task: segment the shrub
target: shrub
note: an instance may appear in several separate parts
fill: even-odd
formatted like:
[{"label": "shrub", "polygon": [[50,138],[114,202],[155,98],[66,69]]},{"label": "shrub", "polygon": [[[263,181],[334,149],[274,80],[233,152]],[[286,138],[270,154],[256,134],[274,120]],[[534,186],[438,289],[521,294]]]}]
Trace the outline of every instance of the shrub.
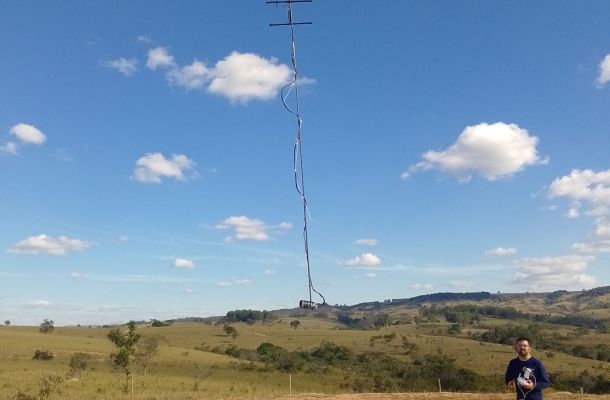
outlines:
[{"label": "shrub", "polygon": [[54,354],[50,351],[48,350],[36,350],[33,356],[33,359],[38,360],[50,360],[54,358]]},{"label": "shrub", "polygon": [[89,355],[85,353],[81,352],[77,352],[72,355],[70,359],[69,366],[69,370],[68,375],[71,376],[79,375],[87,369],[89,359]]}]

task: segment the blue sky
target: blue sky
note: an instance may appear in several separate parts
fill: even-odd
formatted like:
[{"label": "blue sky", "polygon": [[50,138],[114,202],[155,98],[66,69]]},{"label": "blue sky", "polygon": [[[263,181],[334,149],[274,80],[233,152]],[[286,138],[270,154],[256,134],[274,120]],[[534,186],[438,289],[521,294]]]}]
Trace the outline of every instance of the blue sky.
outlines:
[{"label": "blue sky", "polygon": [[[0,5],[0,282],[0,317],[16,324],[37,324],[45,317],[62,324],[95,324],[140,319],[220,315],[237,308],[272,309],[293,307],[308,296],[302,236],[302,207],[292,177],[292,151],[296,133],[295,119],[282,107],[279,91],[291,78],[289,29],[267,24],[286,21],[287,8],[253,0],[232,2],[212,0],[172,3],[157,1],[54,2],[6,1]],[[369,1],[319,1],[294,6],[295,20],[314,22],[296,29],[304,169],[309,215],[309,243],[313,284],[330,304],[349,304],[446,291],[518,292],[583,289],[610,284],[610,157],[610,4],[606,1],[572,2],[408,1],[382,5]]]}]

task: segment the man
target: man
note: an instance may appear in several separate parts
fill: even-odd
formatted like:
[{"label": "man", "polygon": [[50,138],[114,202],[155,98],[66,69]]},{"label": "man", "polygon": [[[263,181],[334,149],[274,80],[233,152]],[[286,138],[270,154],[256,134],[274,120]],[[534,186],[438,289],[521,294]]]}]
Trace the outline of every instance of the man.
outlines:
[{"label": "man", "polygon": [[511,390],[515,390],[517,400],[527,399],[528,400],[543,400],[543,395],[542,390],[550,385],[549,379],[543,364],[537,359],[531,355],[530,339],[523,337],[519,337],[515,343],[515,350],[519,356],[509,361],[505,376],[505,382]]}]

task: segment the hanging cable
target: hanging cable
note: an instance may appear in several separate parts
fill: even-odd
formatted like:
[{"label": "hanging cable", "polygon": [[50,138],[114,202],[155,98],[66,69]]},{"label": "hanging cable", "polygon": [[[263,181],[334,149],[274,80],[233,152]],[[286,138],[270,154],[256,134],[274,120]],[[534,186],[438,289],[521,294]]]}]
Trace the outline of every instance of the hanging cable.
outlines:
[{"label": "hanging cable", "polygon": [[[293,20],[291,3],[296,2],[305,2],[296,0],[286,0],[281,2],[287,4],[288,16],[288,24],[271,24],[272,26],[283,25],[287,25],[290,27],[291,47],[292,80],[281,89],[281,97],[283,105],[296,119],[297,128],[295,142],[293,149],[293,165],[294,182],[296,190],[301,198],[303,207],[303,235],[305,258],[307,270],[308,281],[309,301],[300,301],[300,307],[313,309],[317,307],[312,298],[312,291],[322,298],[322,304],[326,304],[324,296],[314,288],[312,279],[310,262],[308,236],[308,205],[305,190],[302,145],[302,120],[300,111],[299,92],[299,77],[296,56],[296,45],[294,25],[309,23],[295,23]],[[287,97],[294,91],[294,109],[289,106],[287,102]],[[268,1],[268,3],[280,3],[273,1]]]}]

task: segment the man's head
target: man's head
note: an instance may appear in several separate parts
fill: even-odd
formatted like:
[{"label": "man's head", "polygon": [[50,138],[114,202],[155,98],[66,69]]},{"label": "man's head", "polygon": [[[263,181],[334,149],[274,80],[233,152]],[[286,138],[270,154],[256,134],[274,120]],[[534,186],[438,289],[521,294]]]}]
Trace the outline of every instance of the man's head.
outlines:
[{"label": "man's head", "polygon": [[515,349],[519,356],[519,358],[526,359],[527,359],[531,356],[530,353],[531,352],[530,341],[528,338],[524,337],[520,337],[516,339],[515,344]]}]

